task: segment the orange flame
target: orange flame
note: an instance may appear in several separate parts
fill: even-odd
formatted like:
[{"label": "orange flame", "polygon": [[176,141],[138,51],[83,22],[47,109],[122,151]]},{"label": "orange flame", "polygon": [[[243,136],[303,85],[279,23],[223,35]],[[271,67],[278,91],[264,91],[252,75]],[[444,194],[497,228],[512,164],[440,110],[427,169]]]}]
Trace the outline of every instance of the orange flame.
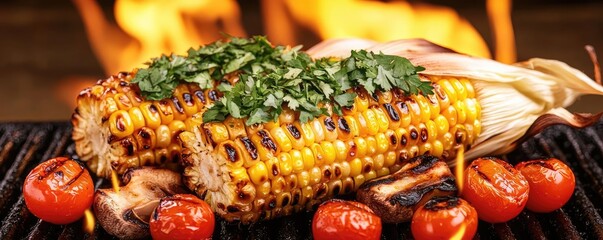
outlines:
[{"label": "orange flame", "polygon": [[461,145],[459,149],[457,150],[456,161],[455,170],[456,180],[458,187],[458,191],[462,193],[464,182],[464,172],[465,168],[464,153],[464,147]]},{"label": "orange flame", "polygon": [[116,172],[113,169],[111,172],[111,182],[113,189],[116,193],[119,193],[120,189],[120,182]]},{"label": "orange flame", "polygon": [[111,24],[104,16],[102,10],[96,1],[86,0],[73,0],[85,24],[88,37],[94,51],[108,75],[142,66],[142,64],[152,58],[164,54],[176,53],[183,54],[187,49],[223,38],[222,32],[235,36],[245,36],[246,34],[240,23],[240,13],[236,0],[228,0],[216,1],[206,0],[188,1],[184,0],[166,1],[142,1],[120,0],[116,1],[114,6],[115,18],[118,26]]},{"label": "orange flame", "polygon": [[466,226],[467,224],[463,222],[460,226],[456,233],[449,239],[452,240],[459,240],[463,239],[464,236],[466,231]]},{"label": "orange flame", "polygon": [[83,226],[84,231],[88,233],[88,234],[92,234],[94,232],[95,226],[95,219],[93,214],[91,210],[90,209],[86,209],[84,213],[84,217]]},{"label": "orange flame", "polygon": [[516,62],[516,54],[514,34],[511,17],[511,0],[487,0],[486,6],[490,23],[495,39],[495,56],[498,61],[505,63],[512,63]]},{"label": "orange flame", "polygon": [[299,43],[303,33],[299,32],[300,27],[304,27],[315,33],[322,39],[358,37],[381,41],[387,41],[405,38],[423,38],[443,46],[448,47],[459,52],[482,57],[491,57],[488,48],[478,32],[464,19],[453,10],[449,8],[424,4],[412,4],[402,1],[383,2],[379,1],[343,0],[309,0],[305,1],[291,0],[262,0],[266,35],[275,43],[294,45]]}]

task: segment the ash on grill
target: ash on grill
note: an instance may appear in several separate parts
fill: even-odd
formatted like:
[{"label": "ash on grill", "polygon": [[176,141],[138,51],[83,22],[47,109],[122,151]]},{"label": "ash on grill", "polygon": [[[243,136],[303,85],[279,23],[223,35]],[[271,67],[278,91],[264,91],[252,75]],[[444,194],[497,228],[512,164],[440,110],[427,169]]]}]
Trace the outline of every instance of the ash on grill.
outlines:
[{"label": "ash on grill", "polygon": [[[596,125],[583,129],[573,129],[566,126],[553,126],[525,142],[506,157],[512,164],[522,160],[547,157],[556,157],[566,162],[572,169],[576,177],[576,189],[572,198],[563,208],[552,213],[540,214],[525,211],[512,221],[502,224],[479,223],[477,239],[603,239],[603,208],[595,204],[603,202],[603,118]],[[41,161],[57,156],[66,156],[75,157],[71,135],[71,126],[66,123],[16,123],[0,125],[0,221],[0,239],[112,239],[98,224],[94,233],[90,234],[83,232],[81,221],[69,225],[59,226],[41,221],[31,214],[25,206],[21,191],[24,178],[31,169]],[[302,213],[266,222],[261,222],[246,226],[218,220],[213,239],[311,239],[311,225],[312,213]],[[383,239],[403,239],[412,238],[409,223],[393,225],[386,223],[383,227]],[[96,187],[109,187],[110,183],[101,179],[96,179]]]}]

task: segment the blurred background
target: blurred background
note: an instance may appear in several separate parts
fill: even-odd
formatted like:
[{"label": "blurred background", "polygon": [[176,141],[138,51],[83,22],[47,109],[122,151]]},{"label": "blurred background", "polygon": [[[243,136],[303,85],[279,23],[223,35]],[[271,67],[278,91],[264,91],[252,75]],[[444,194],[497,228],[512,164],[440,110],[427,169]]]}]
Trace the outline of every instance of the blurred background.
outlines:
[{"label": "blurred background", "polygon": [[[310,0],[305,1],[285,0],[198,0],[194,1],[132,0],[101,1],[85,0],[61,1],[2,0],[0,7],[0,121],[25,121],[68,120],[74,107],[77,93],[97,80],[120,71],[129,71],[161,53],[184,53],[188,48],[220,39],[226,34],[236,36],[267,35],[274,44],[304,45],[306,49],[324,39],[347,37],[360,37],[383,41],[405,38],[421,37],[463,53],[492,58],[506,62],[520,61],[535,57],[556,59],[566,62],[594,78],[593,65],[583,46],[589,44],[599,51],[599,57],[603,57],[603,2],[588,0],[539,0],[515,1],[510,8],[508,0],[406,1]],[[569,109],[580,112],[603,112],[603,97],[583,97]]]}]

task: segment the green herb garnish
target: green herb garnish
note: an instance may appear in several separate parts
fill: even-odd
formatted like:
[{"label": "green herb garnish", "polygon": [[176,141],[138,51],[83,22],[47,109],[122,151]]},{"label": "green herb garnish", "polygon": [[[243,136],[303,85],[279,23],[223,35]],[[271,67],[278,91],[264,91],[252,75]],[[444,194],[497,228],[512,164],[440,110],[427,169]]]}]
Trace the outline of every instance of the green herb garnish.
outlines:
[{"label": "green herb garnish", "polygon": [[[355,86],[363,86],[370,95],[378,91],[388,91],[394,88],[399,88],[407,94],[432,94],[432,87],[429,82],[421,82],[416,72],[424,70],[421,66],[413,66],[408,59],[393,55],[377,54],[363,50],[351,52],[351,57],[339,60],[327,58],[313,60],[307,53],[297,51],[301,48],[286,49],[282,46],[274,47],[263,37],[255,37],[250,39],[231,38],[230,42],[218,42],[202,47],[198,50],[190,49],[187,57],[173,55],[169,57],[165,56],[153,60],[147,69],[140,69],[132,82],[138,84],[145,98],[155,100],[171,97],[174,88],[181,82],[197,82],[203,89],[212,88],[219,82],[223,82],[216,87],[225,95],[203,113],[203,122],[222,121],[229,115],[238,118],[247,118],[246,125],[275,121],[281,113],[284,106],[299,112],[300,121],[304,123],[318,116],[330,114],[329,109],[336,114],[342,114],[341,108],[352,106],[356,93],[346,91]],[[220,80],[225,76],[231,73],[239,74],[239,80],[233,86]]]}]

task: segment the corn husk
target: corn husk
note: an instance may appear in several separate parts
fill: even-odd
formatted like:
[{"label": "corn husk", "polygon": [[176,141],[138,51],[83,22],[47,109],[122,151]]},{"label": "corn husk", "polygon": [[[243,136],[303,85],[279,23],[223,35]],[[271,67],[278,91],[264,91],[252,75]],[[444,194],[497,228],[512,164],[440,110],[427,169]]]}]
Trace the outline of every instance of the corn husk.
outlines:
[{"label": "corn husk", "polygon": [[539,132],[544,128],[553,124],[565,124],[577,127],[584,127],[596,121],[601,115],[572,114],[564,109],[575,101],[580,96],[586,94],[603,95],[603,87],[581,72],[560,61],[536,58],[510,65],[491,60],[456,53],[451,50],[420,39],[400,40],[384,43],[378,43],[367,40],[355,39],[342,39],[322,42],[307,51],[314,57],[348,57],[351,50],[361,49],[406,57],[414,64],[427,68],[420,74],[436,76],[466,77],[473,83],[482,111],[482,132],[470,150],[465,153],[466,160],[488,155],[497,155],[509,152],[522,140]]}]

